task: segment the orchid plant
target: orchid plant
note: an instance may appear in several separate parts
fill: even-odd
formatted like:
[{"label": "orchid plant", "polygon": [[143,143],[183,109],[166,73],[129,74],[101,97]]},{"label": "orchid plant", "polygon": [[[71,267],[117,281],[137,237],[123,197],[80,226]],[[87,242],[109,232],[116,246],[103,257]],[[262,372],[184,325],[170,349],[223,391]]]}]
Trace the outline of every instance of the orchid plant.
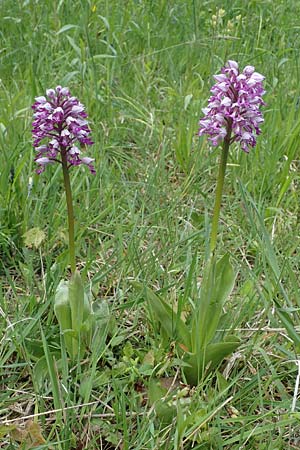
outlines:
[{"label": "orchid plant", "polygon": [[234,352],[240,344],[239,338],[232,335],[225,335],[221,332],[223,320],[223,307],[235,284],[236,274],[230,262],[228,253],[217,261],[216,251],[219,219],[226,168],[230,145],[237,143],[244,152],[248,153],[251,147],[256,146],[256,135],[260,134],[260,124],[264,121],[260,109],[264,102],[261,98],[265,92],[262,83],[264,77],[255,71],[254,66],[247,66],[240,72],[237,62],[229,60],[222,69],[221,73],[214,76],[216,83],[211,90],[212,94],[208,102],[208,106],[203,109],[204,116],[199,123],[200,127],[199,136],[208,135],[210,143],[214,146],[222,145],[210,239],[210,255],[205,266],[201,287],[196,300],[188,318],[184,320],[168,303],[150,289],[146,287],[146,297],[155,316],[159,321],[163,334],[176,341],[179,352],[183,360],[183,371],[189,384],[195,385],[210,371],[216,368],[224,358]]},{"label": "orchid plant", "polygon": [[75,244],[74,217],[72,194],[69,172],[72,166],[86,165],[92,174],[96,173],[93,163],[94,159],[86,156],[82,156],[80,147],[90,146],[94,143],[89,136],[91,132],[88,123],[84,106],[79,102],[77,98],[72,96],[68,88],[58,86],[54,89],[48,89],[45,96],[36,97],[32,108],[34,112],[33,129],[33,145],[37,153],[35,159],[38,166],[37,173],[41,174],[45,169],[47,165],[58,163],[62,166],[64,185],[66,196],[68,219],[69,251],[71,274],[71,279],[67,281],[61,280],[56,291],[54,303],[54,310],[59,323],[61,332],[64,338],[67,351],[71,359],[75,360],[83,351],[85,345],[90,338],[93,326],[93,313],[91,303],[84,289],[80,274],[76,267]]}]

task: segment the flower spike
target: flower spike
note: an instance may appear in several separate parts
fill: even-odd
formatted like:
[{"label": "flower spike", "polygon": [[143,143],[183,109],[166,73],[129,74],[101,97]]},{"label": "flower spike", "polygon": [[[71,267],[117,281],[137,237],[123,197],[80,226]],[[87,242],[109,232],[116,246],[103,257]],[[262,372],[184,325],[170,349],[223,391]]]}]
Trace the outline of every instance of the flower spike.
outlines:
[{"label": "flower spike", "polygon": [[219,145],[226,137],[230,139],[230,143],[235,142],[239,142],[243,151],[248,153],[250,148],[256,145],[256,135],[261,134],[260,125],[264,120],[260,111],[260,107],[265,104],[262,98],[265,92],[262,83],[265,77],[255,71],[254,66],[246,66],[242,72],[239,71],[238,63],[230,59],[222,69],[221,74],[213,75],[217,82],[211,89],[212,95],[209,99],[208,106],[202,110],[205,116],[199,122],[200,127],[199,136],[205,134],[209,136],[209,140],[213,146]]},{"label": "flower spike", "polygon": [[[40,96],[35,98],[35,102],[32,107],[34,114],[33,128],[32,131],[34,143],[33,144],[37,152],[35,160],[38,165],[37,173],[44,172],[46,165],[56,162],[62,162],[62,155],[65,157],[69,168],[83,164],[87,165],[93,175],[95,171],[93,164],[94,159],[86,157],[81,157],[81,150],[74,144],[78,143],[82,146],[94,144],[89,135],[91,131],[88,125],[86,112],[84,106],[80,103],[76,97],[71,96],[69,89],[65,87],[58,86],[54,89],[46,89],[46,96]],[[43,143],[46,138],[47,143]]]}]

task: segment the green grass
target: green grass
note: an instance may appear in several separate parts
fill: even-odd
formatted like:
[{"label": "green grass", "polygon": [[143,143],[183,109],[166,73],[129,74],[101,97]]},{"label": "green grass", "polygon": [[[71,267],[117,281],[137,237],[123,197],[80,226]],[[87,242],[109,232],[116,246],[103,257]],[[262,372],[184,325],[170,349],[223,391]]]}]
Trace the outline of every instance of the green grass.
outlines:
[{"label": "green grass", "polygon": [[[28,415],[39,425],[46,443],[35,448],[128,450],[217,449],[296,449],[300,446],[299,399],[292,411],[300,339],[299,252],[299,119],[300,79],[299,56],[300,37],[298,20],[300,5],[296,0],[129,1],[19,1],[3,0],[0,5],[1,24],[0,137],[0,410],[0,449],[32,448],[18,442],[20,431],[9,431],[3,424],[21,426]],[[218,246],[220,256],[229,251],[238,276],[233,296],[225,308],[242,343],[237,353],[194,390],[184,386],[180,361],[171,343],[159,340],[155,318],[150,319],[147,305],[132,285],[132,279],[146,284],[174,304],[187,303],[194,299],[208,249],[208,239],[220,150],[211,150],[205,140],[197,137],[198,120],[209,95],[212,77],[228,58],[238,60],[241,66],[251,64],[266,77],[265,122],[256,148],[248,155],[232,146],[226,178]],[[75,206],[78,266],[94,297],[95,307],[103,309],[103,333],[98,335],[91,353],[75,367],[69,366],[53,310],[54,291],[60,279],[68,275],[66,208],[61,169],[51,166],[41,176],[36,175],[31,137],[32,104],[35,96],[58,84],[65,85],[84,103],[89,115],[95,143],[88,153],[96,159],[96,177],[81,168],[71,173]],[[150,380],[170,378],[174,379],[175,391],[163,390],[164,400],[157,400],[150,388]],[[25,247],[23,234],[35,226],[44,231],[46,237],[39,249]],[[189,278],[193,257],[196,262]],[[110,323],[105,319],[109,307]],[[27,191],[32,176],[32,190]]]}]

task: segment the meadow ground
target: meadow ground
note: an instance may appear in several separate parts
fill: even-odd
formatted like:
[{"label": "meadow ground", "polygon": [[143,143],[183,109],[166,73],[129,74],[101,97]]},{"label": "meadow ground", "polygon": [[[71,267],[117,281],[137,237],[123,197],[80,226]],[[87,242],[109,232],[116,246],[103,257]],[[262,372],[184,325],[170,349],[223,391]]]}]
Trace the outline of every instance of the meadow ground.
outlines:
[{"label": "meadow ground", "polygon": [[[299,228],[299,201],[300,3],[296,0],[188,0],[139,0],[73,1],[3,0],[0,4],[1,29],[0,116],[0,333],[0,449],[20,448],[129,450],[155,449],[300,449],[300,406],[298,397],[300,337]],[[232,145],[225,183],[217,250],[220,257],[228,251],[237,274],[235,289],[225,306],[229,327],[242,339],[236,352],[192,389],[185,383],[181,359],[173,342],[163,339],[157,322],[142,291],[135,288],[134,281],[150,288],[174,306],[181,304],[186,310],[197,297],[208,241],[220,149],[211,149],[205,137],[197,137],[198,124],[213,81],[212,77],[228,59],[237,60],[241,66],[252,65],[266,77],[263,131],[256,147],[248,155]],[[68,259],[66,207],[60,167],[51,166],[37,176],[31,137],[32,105],[34,97],[59,84],[68,87],[86,106],[95,143],[88,154],[95,159],[96,175],[92,176],[84,166],[71,170],[76,220],[77,264],[93,298],[101,330],[90,351],[73,367],[68,360],[53,309],[53,295],[60,279],[68,276]]]}]

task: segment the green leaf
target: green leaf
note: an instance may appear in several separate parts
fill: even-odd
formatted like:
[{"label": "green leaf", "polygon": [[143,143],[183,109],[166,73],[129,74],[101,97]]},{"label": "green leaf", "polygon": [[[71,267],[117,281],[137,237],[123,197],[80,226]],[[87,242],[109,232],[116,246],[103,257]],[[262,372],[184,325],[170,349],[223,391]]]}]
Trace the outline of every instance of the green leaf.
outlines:
[{"label": "green leaf", "polygon": [[48,367],[46,358],[44,354],[36,363],[33,369],[33,371],[35,382],[39,389],[43,389],[44,384],[48,374]]},{"label": "green leaf", "polygon": [[87,313],[85,305],[85,296],[84,289],[80,273],[76,270],[73,274],[70,281],[68,285],[69,293],[69,302],[71,310],[72,329],[78,333],[80,333],[81,328],[85,317],[86,318]]},{"label": "green leaf", "polygon": [[59,377],[55,366],[55,362],[54,357],[51,353],[49,349],[47,340],[41,327],[41,333],[44,351],[45,357],[47,364],[48,371],[51,383],[52,392],[53,396],[54,408],[59,410],[56,414],[56,419],[58,423],[61,423],[62,418],[62,414],[60,410],[63,407],[60,394],[58,382]]},{"label": "green leaf", "polygon": [[61,331],[63,335],[67,351],[71,358],[74,359],[78,353],[79,345],[79,338],[81,342],[80,348],[83,350],[86,346],[90,346],[93,326],[95,322],[91,304],[88,297],[85,293],[79,272],[77,270],[73,275],[70,281],[61,281],[57,288],[54,301],[54,311],[59,323]]},{"label": "green leaf", "polygon": [[216,372],[217,382],[219,392],[223,392],[229,388],[230,384],[223,375],[222,373],[217,370]]},{"label": "green leaf", "polygon": [[210,344],[206,347],[204,351],[197,354],[189,355],[186,359],[190,367],[184,367],[184,373],[188,383],[191,385],[197,385],[204,375],[216,368],[222,361],[225,357],[230,355],[237,349],[240,344],[240,340],[236,337],[231,337],[233,340],[229,342],[222,342]]},{"label": "green leaf", "polygon": [[71,309],[69,299],[69,282],[62,280],[59,284],[56,291],[54,301],[54,311],[60,326],[60,330],[64,337],[66,348],[70,356],[73,357],[73,341],[72,337],[67,331],[72,329],[72,324]]},{"label": "green leaf", "polygon": [[83,323],[84,323],[90,320],[92,315],[94,315],[93,312],[91,301],[89,297],[86,293],[84,293],[84,297],[83,314]]},{"label": "green leaf", "polygon": [[193,97],[193,94],[189,94],[185,96],[184,103],[184,108],[186,111]]},{"label": "green leaf", "polygon": [[167,393],[168,393],[168,389],[162,387],[160,380],[156,379],[150,379],[148,387],[148,394],[151,406],[153,404],[157,416],[162,423],[167,425],[167,424],[171,423],[173,419],[177,414],[177,410],[175,405],[171,403],[172,396],[166,397]]},{"label": "green leaf", "polygon": [[56,34],[58,35],[67,31],[71,29],[76,28],[78,29],[79,27],[76,25],[71,24],[67,24],[65,25],[61,28],[60,29]]},{"label": "green leaf", "polygon": [[190,350],[190,333],[188,328],[176,312],[172,309],[170,305],[163,300],[149,288],[137,282],[134,282],[133,285],[144,292],[147,300],[153,312],[155,320],[158,320],[168,339],[174,340],[175,339],[177,340],[178,344],[182,344]]},{"label": "green leaf", "polygon": [[63,331],[67,329],[71,329],[72,327],[71,308],[69,302],[69,289],[68,282],[61,280],[56,290],[54,301],[54,311],[62,330]]},{"label": "green leaf", "polygon": [[208,345],[206,350],[205,361],[210,364],[210,369],[214,369],[215,368],[221,363],[224,358],[231,354],[237,349],[241,342],[238,338],[235,338],[235,341],[215,343]]},{"label": "green leaf", "polygon": [[282,323],[285,327],[289,336],[293,341],[295,345],[297,350],[299,350],[300,348],[300,336],[296,329],[295,330],[295,325],[293,324],[293,320],[291,315],[282,308],[279,301],[274,297],[273,300],[276,306],[276,311]]},{"label": "green leaf", "polygon": [[80,59],[82,55],[81,54],[81,50],[75,42],[73,38],[72,38],[68,35],[66,35],[67,38],[70,44],[79,58]]},{"label": "green leaf", "polygon": [[91,314],[91,328],[89,333],[90,341],[89,347],[91,352],[93,355],[93,359],[97,360],[101,357],[105,350],[106,346],[106,340],[110,329],[111,315],[108,304],[105,300],[101,300],[100,304],[96,310],[94,314]]},{"label": "green leaf", "polygon": [[214,338],[219,322],[221,316],[224,303],[230,294],[234,286],[236,275],[229,261],[229,255],[225,254],[216,264],[215,255],[210,259],[204,273],[201,288],[199,302],[192,319],[192,348],[193,352],[202,351],[209,342]]},{"label": "green leaf", "polygon": [[[283,298],[288,306],[294,306],[281,280],[282,275],[279,263],[267,229],[265,226],[263,218],[259,212],[254,201],[250,195],[240,182],[241,190],[251,223],[254,229],[256,228],[261,234],[260,241],[269,265],[275,277],[275,288],[280,290]],[[300,348],[300,337],[295,328],[291,315],[284,311],[283,306],[274,294],[273,300],[276,307],[276,312],[286,329],[290,338],[294,341],[297,352]],[[248,203],[250,203],[254,210],[258,219],[259,227],[255,222],[250,211]],[[296,292],[299,290],[296,287]],[[290,276],[291,280],[292,276]]]},{"label": "green leaf", "polygon": [[226,299],[228,298],[232,291],[235,283],[236,275],[231,264],[229,260],[229,254],[225,254],[217,263],[216,270],[216,287],[215,285],[216,292],[216,296],[219,302],[223,305]]}]

